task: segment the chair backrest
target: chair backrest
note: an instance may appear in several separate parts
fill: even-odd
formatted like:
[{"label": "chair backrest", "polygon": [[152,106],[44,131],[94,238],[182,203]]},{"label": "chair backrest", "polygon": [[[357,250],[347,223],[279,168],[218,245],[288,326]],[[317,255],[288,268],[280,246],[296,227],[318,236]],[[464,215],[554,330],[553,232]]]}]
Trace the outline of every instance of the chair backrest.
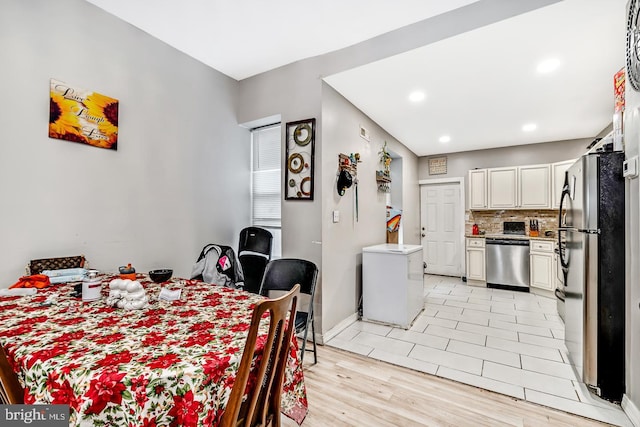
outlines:
[{"label": "chair backrest", "polygon": [[[295,327],[294,320],[299,290],[299,286],[295,286],[288,294],[276,299],[266,299],[257,303],[254,309],[246,342],[238,372],[220,425],[224,427],[233,427],[242,426],[247,427],[270,425],[272,417],[280,417],[281,402],[281,394],[290,346]],[[262,350],[256,353],[256,342],[261,321],[267,321],[262,315],[268,311],[269,334]],[[256,385],[248,393],[248,397],[243,405],[243,397],[251,371],[251,365],[257,354],[261,355],[260,359],[254,368],[255,378],[251,383]]]},{"label": "chair backrest", "polygon": [[258,293],[260,288],[266,265],[271,259],[272,244],[273,236],[268,230],[257,227],[247,227],[242,230],[239,237],[238,258],[243,270],[244,280],[244,289],[253,293]]},{"label": "chair backrest", "polygon": [[273,235],[268,230],[257,227],[247,227],[242,230],[239,238],[238,255],[240,255],[244,252],[248,251],[265,255],[270,261],[271,257]]},{"label": "chair backrest", "polygon": [[250,253],[244,253],[239,257],[239,261],[242,268],[244,280],[244,290],[252,293],[259,294],[261,283],[264,275],[265,269],[269,261],[267,257]]},{"label": "chair backrest", "polygon": [[318,271],[317,266],[312,262],[303,259],[285,258],[270,261],[266,268],[259,293],[267,296],[269,291],[288,291],[296,284],[300,284],[300,292],[304,294],[310,295],[314,294]]},{"label": "chair backrest", "polygon": [[23,404],[24,395],[24,391],[18,380],[17,376],[10,365],[4,350],[0,345],[0,403],[7,404]]}]

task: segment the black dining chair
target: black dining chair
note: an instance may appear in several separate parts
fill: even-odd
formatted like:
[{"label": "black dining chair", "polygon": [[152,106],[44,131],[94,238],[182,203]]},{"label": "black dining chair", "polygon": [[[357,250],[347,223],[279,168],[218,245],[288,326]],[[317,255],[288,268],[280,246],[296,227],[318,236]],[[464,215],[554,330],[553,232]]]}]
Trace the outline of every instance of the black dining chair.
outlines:
[{"label": "black dining chair", "polygon": [[[306,311],[297,311],[295,321],[296,335],[304,332],[301,353],[301,362],[304,358],[305,351],[310,351],[314,353],[314,364],[317,363],[317,347],[316,343],[313,305],[318,272],[317,266],[312,262],[301,259],[285,258],[270,261],[266,268],[260,289],[260,294],[266,296],[272,291],[290,291],[296,284],[300,284],[300,295],[306,294],[309,300],[308,309]],[[309,324],[311,326],[313,350],[306,350],[307,337],[309,329]]]},{"label": "black dining chair", "polygon": [[272,244],[273,238],[272,234],[268,230],[257,227],[247,227],[242,230],[239,237],[238,254],[238,258],[243,271],[244,281],[244,290],[258,294],[266,266],[271,259]]}]

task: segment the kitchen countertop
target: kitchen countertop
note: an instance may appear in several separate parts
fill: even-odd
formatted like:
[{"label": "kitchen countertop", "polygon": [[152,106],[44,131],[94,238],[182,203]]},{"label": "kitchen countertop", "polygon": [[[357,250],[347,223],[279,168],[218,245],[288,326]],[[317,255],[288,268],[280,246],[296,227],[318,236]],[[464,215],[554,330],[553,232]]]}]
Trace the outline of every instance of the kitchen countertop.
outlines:
[{"label": "kitchen countertop", "polygon": [[468,238],[494,238],[503,239],[526,240],[533,240],[554,241],[558,240],[556,236],[543,236],[533,237],[526,235],[499,234],[492,234],[478,235],[466,234],[465,237]]}]

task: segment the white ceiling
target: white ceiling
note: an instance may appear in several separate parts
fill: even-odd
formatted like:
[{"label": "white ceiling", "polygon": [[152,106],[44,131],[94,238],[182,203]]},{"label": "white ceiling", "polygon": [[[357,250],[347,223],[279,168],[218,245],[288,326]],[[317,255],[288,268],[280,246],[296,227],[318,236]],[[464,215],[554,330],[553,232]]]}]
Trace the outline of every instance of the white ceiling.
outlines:
[{"label": "white ceiling", "polygon": [[[419,156],[443,153],[570,139],[594,137],[612,122],[613,110],[613,75],[625,65],[625,0],[566,0],[561,2],[399,55],[326,78],[328,83]],[[547,58],[558,58],[561,65],[554,73],[541,74],[536,71],[537,64]],[[427,95],[423,103],[415,104],[408,101],[409,92],[418,89],[423,90]],[[538,128],[532,132],[522,132],[522,125],[536,123]],[[441,135],[450,135],[451,141],[445,144],[438,142]]]},{"label": "white ceiling", "polygon": [[[593,137],[610,124],[613,112],[613,74],[624,66],[625,26],[625,0],[565,0],[558,3],[414,50],[325,78],[330,85],[419,156],[568,139]],[[471,0],[403,0],[402,5],[386,0],[279,0],[275,1],[253,0],[87,0],[223,73],[239,80],[302,59],[344,48],[384,33],[475,2]],[[535,69],[538,62],[549,57],[559,58],[561,64],[556,72],[541,76]],[[418,89],[426,93],[425,101],[416,104],[408,101],[409,92]],[[525,123],[537,123],[537,130],[525,134],[521,128]],[[444,134],[450,135],[451,142],[444,144],[437,141]]]},{"label": "white ceiling", "polygon": [[240,80],[302,59],[319,55],[349,46],[387,32],[477,1],[473,0],[402,0],[402,8],[396,2],[385,0],[179,0],[86,0],[91,3],[113,14],[236,80]]}]

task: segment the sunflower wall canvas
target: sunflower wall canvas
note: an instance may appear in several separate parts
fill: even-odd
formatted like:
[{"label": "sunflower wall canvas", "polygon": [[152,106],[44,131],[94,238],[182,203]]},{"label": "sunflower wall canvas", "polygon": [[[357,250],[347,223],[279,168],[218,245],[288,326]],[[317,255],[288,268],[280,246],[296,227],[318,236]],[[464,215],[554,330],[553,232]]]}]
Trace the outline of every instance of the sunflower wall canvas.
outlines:
[{"label": "sunflower wall canvas", "polygon": [[49,137],[87,144],[102,148],[117,150],[118,128],[118,100],[92,91],[75,88],[60,81],[50,79],[50,102]]}]

